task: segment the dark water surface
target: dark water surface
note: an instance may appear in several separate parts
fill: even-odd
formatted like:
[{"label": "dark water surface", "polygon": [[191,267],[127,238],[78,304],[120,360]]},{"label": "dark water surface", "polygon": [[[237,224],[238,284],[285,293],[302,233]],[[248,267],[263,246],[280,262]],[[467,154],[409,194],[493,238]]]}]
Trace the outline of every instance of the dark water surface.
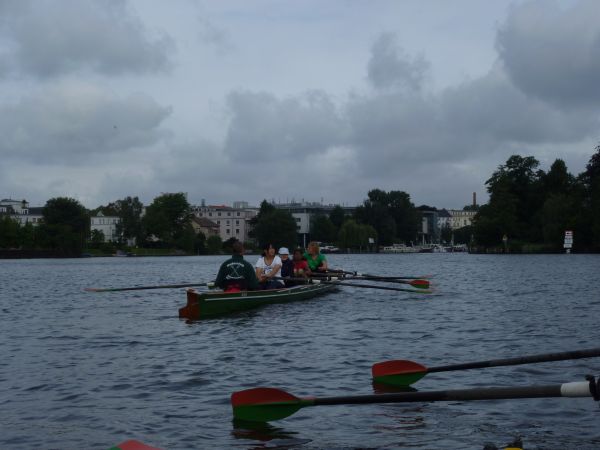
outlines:
[{"label": "dark water surface", "polygon": [[[526,449],[600,449],[600,408],[590,398],[519,400],[417,404],[334,406],[306,408],[284,420],[254,429],[234,425],[228,396],[234,391],[255,386],[279,387],[299,396],[324,396],[373,394],[369,368],[373,363],[390,359],[410,359],[430,366],[550,352],[600,347],[600,255],[493,256],[460,254],[420,254],[412,255],[330,255],[331,266],[379,274],[433,275],[437,290],[433,296],[350,288],[313,300],[285,305],[273,305],[251,312],[191,324],[177,318],[177,309],[185,303],[184,289],[86,294],[84,288],[183,283],[212,280],[223,257],[135,258],[96,258],[76,260],[0,260],[0,449],[106,449],[129,438],[166,449],[249,448],[343,449],[349,448],[482,449],[487,442],[501,447],[520,435]],[[600,375],[600,358],[522,366],[430,374],[415,386],[420,390],[558,383],[583,380],[585,373]]]}]

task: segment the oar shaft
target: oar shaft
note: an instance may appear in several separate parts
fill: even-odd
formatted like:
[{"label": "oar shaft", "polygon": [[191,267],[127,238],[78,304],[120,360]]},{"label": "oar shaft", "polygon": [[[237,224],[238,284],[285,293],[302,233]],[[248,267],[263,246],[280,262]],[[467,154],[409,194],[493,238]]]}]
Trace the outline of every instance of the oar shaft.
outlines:
[{"label": "oar shaft", "polygon": [[589,382],[573,382],[559,385],[515,387],[499,387],[453,390],[443,391],[396,393],[388,394],[353,396],[316,398],[311,400],[314,406],[325,405],[358,404],[391,403],[449,401],[493,400],[506,399],[561,397],[587,397],[592,395]]},{"label": "oar shaft", "polygon": [[192,283],[188,284],[182,284],[166,285],[144,286],[131,287],[119,288],[86,288],[85,291],[96,292],[107,292],[126,291],[141,290],[162,289],[175,288],[190,287],[194,287],[205,286],[209,283]]},{"label": "oar shaft", "polygon": [[357,283],[349,282],[325,281],[319,281],[324,284],[328,284],[346,286],[377,289],[383,290],[400,291],[404,292],[425,293],[430,293],[430,291],[421,289],[420,290],[410,289],[398,288],[383,286],[378,286],[366,284]]},{"label": "oar shaft", "polygon": [[468,363],[457,364],[435,367],[426,369],[428,373],[435,372],[462,370],[481,368],[516,365],[556,361],[577,359],[600,356],[600,348],[595,348],[591,349],[566,352],[542,354],[503,359],[490,360]]}]

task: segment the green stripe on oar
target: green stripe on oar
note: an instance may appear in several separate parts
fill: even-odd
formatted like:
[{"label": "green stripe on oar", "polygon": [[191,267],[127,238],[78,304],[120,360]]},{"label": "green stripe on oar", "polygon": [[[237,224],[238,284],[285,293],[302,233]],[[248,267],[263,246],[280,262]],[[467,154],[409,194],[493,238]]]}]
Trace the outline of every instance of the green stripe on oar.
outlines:
[{"label": "green stripe on oar", "polygon": [[84,291],[91,292],[109,292],[126,291],[139,290],[162,289],[192,287],[209,286],[214,283],[208,282],[201,282],[199,283],[178,284],[164,285],[138,286],[134,287],[114,288],[85,288]]},{"label": "green stripe on oar", "polygon": [[235,418],[248,421],[264,422],[281,419],[290,416],[303,407],[332,405],[419,402],[489,400],[510,399],[558,397],[596,397],[596,393],[600,391],[600,383],[592,377],[591,381],[566,383],[558,385],[516,387],[498,387],[422,392],[413,392],[370,395],[315,398],[300,398],[276,388],[256,388],[234,393],[231,397],[233,411]]},{"label": "green stripe on oar", "polygon": [[594,348],[592,349],[580,350],[565,352],[532,355],[513,358],[481,361],[468,363],[464,363],[428,368],[420,364],[406,360],[395,360],[377,363],[372,366],[372,375],[375,382],[398,386],[408,386],[416,382],[428,373],[504,366],[578,359],[600,356],[600,348]]},{"label": "green stripe on oar", "polygon": [[432,278],[432,275],[407,276],[384,276],[374,275],[357,272],[353,272],[338,270],[333,270],[334,273],[341,273],[347,275],[352,275],[357,277],[373,279],[374,280],[386,280],[407,279],[405,280],[414,279],[425,279]]},{"label": "green stripe on oar", "polygon": [[158,448],[146,445],[139,441],[133,440],[128,440],[114,447],[112,447],[108,450],[161,450]]},{"label": "green stripe on oar", "polygon": [[349,281],[340,282],[338,281],[330,281],[314,280],[315,282],[319,282],[325,284],[339,285],[344,286],[348,286],[362,288],[367,288],[385,290],[398,291],[415,293],[424,294],[429,294],[433,292],[431,290],[423,289],[410,289],[390,287],[386,286],[382,286],[367,284],[356,283]]}]

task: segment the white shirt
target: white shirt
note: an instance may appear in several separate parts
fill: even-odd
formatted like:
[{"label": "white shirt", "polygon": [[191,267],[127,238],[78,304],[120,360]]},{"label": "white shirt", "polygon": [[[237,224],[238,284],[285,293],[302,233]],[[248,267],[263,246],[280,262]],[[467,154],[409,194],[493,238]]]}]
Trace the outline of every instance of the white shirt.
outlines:
[{"label": "white shirt", "polygon": [[255,264],[255,268],[262,268],[264,275],[270,275],[273,270],[275,266],[279,265],[278,272],[273,276],[277,277],[281,277],[281,268],[282,262],[279,256],[275,255],[273,260],[269,266],[265,262],[264,257],[260,257]]}]

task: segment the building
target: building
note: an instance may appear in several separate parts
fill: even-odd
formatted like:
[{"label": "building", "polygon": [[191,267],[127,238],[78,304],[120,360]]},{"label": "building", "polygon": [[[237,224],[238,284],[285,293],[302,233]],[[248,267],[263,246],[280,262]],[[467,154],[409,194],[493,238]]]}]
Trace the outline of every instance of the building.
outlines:
[{"label": "building", "polygon": [[97,231],[102,232],[104,237],[104,242],[110,242],[108,241],[117,242],[120,240],[120,234],[118,233],[117,226],[120,222],[120,218],[117,216],[105,216],[102,212],[98,212],[96,216],[92,216],[90,219],[90,232]]},{"label": "building", "polygon": [[216,223],[209,219],[204,217],[199,217],[193,216],[191,223],[193,228],[196,234],[200,232],[204,234],[206,238],[213,236],[220,236],[220,226]]},{"label": "building", "polygon": [[251,228],[250,221],[258,214],[259,208],[249,207],[246,202],[235,202],[234,205],[239,207],[232,207],[224,205],[205,205],[204,200],[200,206],[192,206],[193,213],[196,218],[204,218],[215,223],[218,227],[218,233],[222,240],[225,241],[234,238],[243,242],[249,240],[249,232]]},{"label": "building", "polygon": [[305,248],[310,238],[310,233],[311,219],[317,215],[329,215],[336,206],[340,206],[344,211],[345,215],[352,216],[356,208],[357,207],[352,207],[332,204],[324,205],[318,202],[306,202],[301,202],[283,203],[273,204],[276,208],[289,211],[296,222],[297,227],[297,232],[299,236],[299,241]]},{"label": "building", "polygon": [[30,222],[34,226],[42,222],[43,218],[43,207],[30,207],[28,202],[24,200],[1,199],[0,202],[0,215],[7,216],[18,222],[22,226],[23,226]]},{"label": "building", "polygon": [[455,230],[463,227],[472,225],[473,218],[477,213],[477,211],[455,210],[449,210],[451,217],[450,223],[452,230]]}]

